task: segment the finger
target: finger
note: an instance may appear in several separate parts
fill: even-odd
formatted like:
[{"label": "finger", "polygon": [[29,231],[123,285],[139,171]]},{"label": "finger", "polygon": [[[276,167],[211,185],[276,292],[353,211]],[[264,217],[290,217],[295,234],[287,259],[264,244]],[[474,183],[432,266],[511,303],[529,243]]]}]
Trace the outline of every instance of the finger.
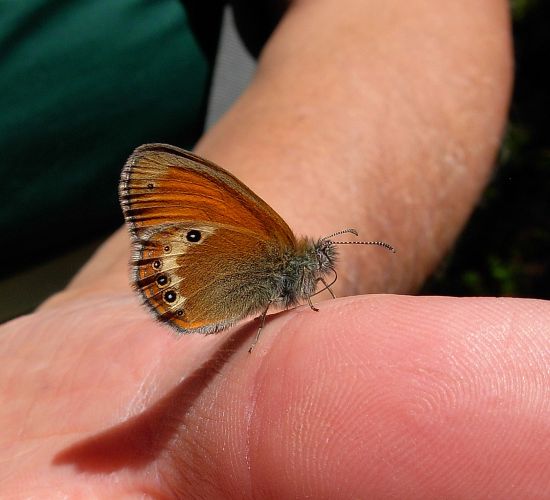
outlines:
[{"label": "finger", "polygon": [[181,417],[179,434],[162,463],[163,478],[174,488],[198,487],[214,495],[224,491],[245,496],[334,498],[435,497],[508,497],[512,491],[523,497],[534,497],[550,489],[550,356],[549,338],[550,308],[546,302],[508,299],[466,299],[423,297],[369,296],[322,303],[318,314],[304,308],[272,318],[252,356],[246,353],[246,346],[228,364],[217,368],[218,375]]}]

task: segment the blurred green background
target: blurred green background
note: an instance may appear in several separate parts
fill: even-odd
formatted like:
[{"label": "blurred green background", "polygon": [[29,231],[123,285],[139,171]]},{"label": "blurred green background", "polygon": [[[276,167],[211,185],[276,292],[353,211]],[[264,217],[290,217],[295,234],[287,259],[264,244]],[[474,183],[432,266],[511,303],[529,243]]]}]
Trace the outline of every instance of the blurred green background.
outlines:
[{"label": "blurred green background", "polygon": [[450,255],[423,289],[421,293],[465,296],[486,295],[550,298],[550,80],[548,68],[550,61],[550,0],[510,0],[514,22],[514,33],[516,77],[509,122],[493,178],[462,236]]}]

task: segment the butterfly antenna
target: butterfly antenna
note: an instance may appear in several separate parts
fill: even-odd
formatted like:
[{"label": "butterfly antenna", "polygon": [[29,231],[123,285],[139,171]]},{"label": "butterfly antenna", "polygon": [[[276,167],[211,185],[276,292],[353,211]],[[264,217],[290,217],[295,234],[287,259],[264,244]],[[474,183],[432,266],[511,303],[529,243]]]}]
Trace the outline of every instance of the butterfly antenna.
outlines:
[{"label": "butterfly antenna", "polygon": [[332,244],[339,245],[349,244],[366,245],[374,245],[383,247],[394,253],[396,253],[396,251],[394,247],[385,242],[381,241],[331,241]]},{"label": "butterfly antenna", "polygon": [[380,241],[332,241],[331,238],[344,234],[349,233],[358,236],[358,232],[352,228],[348,228],[343,230],[338,231],[326,237],[322,238],[322,241],[326,241],[332,244],[351,244],[372,245],[381,246],[385,248],[394,253],[396,253],[395,248],[387,243]]},{"label": "butterfly antenna", "polygon": [[358,236],[358,232],[354,229],[353,228],[349,228],[347,229],[341,230],[323,238],[323,240],[328,240],[336,236],[343,234],[350,233],[356,235],[354,236]]}]

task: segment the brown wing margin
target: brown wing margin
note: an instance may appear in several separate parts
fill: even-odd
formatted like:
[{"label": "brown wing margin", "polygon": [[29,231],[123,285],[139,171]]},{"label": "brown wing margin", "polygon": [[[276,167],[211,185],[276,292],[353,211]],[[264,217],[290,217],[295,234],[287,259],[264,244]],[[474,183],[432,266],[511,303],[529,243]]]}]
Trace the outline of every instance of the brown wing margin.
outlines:
[{"label": "brown wing margin", "polygon": [[132,234],[139,239],[145,231],[170,223],[188,221],[207,222],[222,225],[245,228],[263,239],[270,240],[274,239],[284,246],[295,246],[296,240],[291,230],[281,217],[265,202],[234,176],[221,167],[186,150],[166,144],[146,144],[137,148],[128,159],[122,171],[119,189],[120,202],[126,219],[130,225]]}]

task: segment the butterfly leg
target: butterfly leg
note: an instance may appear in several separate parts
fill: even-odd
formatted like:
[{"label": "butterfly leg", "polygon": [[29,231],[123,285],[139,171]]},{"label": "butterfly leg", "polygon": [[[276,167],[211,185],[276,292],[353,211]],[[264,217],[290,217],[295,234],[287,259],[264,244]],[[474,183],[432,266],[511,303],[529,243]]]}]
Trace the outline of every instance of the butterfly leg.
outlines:
[{"label": "butterfly leg", "polygon": [[[325,287],[311,295],[316,295],[324,291],[324,290],[328,290],[334,300],[336,297],[329,285],[334,284],[334,281],[330,284],[327,283],[323,277],[320,277],[316,279],[316,285],[318,282],[322,282],[324,286]],[[311,300],[311,296],[309,296],[308,298],[308,302],[311,309],[315,311],[319,311],[319,309],[314,306]]]},{"label": "butterfly leg", "polygon": [[250,354],[259,340],[260,334],[265,324],[265,321],[268,310],[272,302],[271,300],[259,318],[261,322],[259,328],[257,332],[254,340],[248,351]]},{"label": "butterfly leg", "polygon": [[317,278],[317,282],[320,281],[323,283],[324,287],[325,288],[320,291],[327,290],[328,290],[334,300],[336,297],[329,285],[322,277],[318,277],[320,278]]},{"label": "butterfly leg", "polygon": [[307,301],[308,299],[308,303],[310,307],[313,311],[317,312],[320,310],[314,306],[311,300],[311,297],[308,296]]}]

